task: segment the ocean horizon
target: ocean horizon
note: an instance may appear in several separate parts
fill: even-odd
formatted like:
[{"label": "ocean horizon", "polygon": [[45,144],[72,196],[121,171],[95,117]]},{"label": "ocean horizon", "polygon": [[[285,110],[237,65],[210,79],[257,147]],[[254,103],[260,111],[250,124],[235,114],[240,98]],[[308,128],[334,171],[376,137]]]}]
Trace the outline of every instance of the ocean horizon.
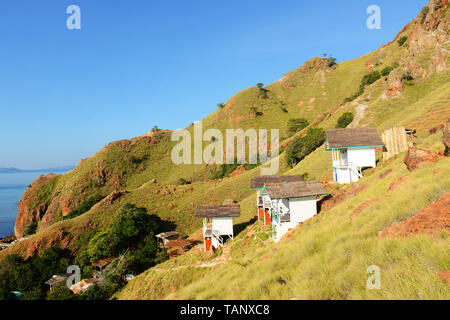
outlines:
[{"label": "ocean horizon", "polygon": [[7,173],[0,174],[0,239],[12,233],[14,234],[14,227],[18,209],[18,204],[23,194],[31,183],[41,175],[50,173],[43,171],[38,172],[29,172]]}]

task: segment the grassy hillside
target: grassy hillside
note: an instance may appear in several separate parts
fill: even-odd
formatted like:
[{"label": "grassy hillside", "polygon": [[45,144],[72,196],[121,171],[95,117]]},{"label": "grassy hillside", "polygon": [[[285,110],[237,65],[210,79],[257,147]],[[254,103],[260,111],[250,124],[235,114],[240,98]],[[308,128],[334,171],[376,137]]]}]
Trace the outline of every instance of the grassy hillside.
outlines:
[{"label": "grassy hillside", "polygon": [[[331,183],[331,155],[321,147],[309,155],[293,168],[287,165],[285,152],[279,155],[280,174],[307,174],[307,178],[325,181],[329,190],[349,195],[357,186],[359,193],[330,208],[297,229],[277,245],[268,240],[267,231],[258,223],[252,224],[256,213],[254,192],[249,189],[249,180],[260,174],[260,166],[237,175],[218,180],[211,179],[210,172],[215,165],[174,165],[171,160],[172,143],[170,130],[153,130],[140,137],[111,143],[89,159],[84,160],[72,171],[62,176],[42,178],[34,183],[21,200],[16,234],[21,237],[28,224],[36,224],[37,233],[0,252],[0,260],[10,253],[31,256],[49,246],[68,248],[75,254],[86,247],[90,239],[108,226],[124,203],[131,203],[155,213],[165,221],[167,230],[175,229],[186,235],[196,234],[202,223],[193,217],[196,205],[221,203],[228,198],[241,204],[241,217],[235,220],[235,229],[239,234],[231,245],[229,260],[217,260],[221,252],[213,257],[203,256],[196,247],[184,256],[157,266],[138,276],[116,296],[121,299],[212,299],[276,299],[311,298],[321,299],[396,298],[449,298],[449,290],[437,276],[437,272],[449,269],[449,241],[447,233],[438,233],[431,237],[419,235],[408,239],[381,239],[376,236],[386,226],[415,214],[449,190],[450,164],[448,157],[437,163],[426,163],[410,174],[403,163],[404,153],[387,162],[380,162],[376,170],[367,170],[356,186],[336,186]],[[417,129],[418,146],[432,151],[443,151],[441,130],[430,130],[446,123],[450,115],[450,72],[447,68],[449,50],[448,39],[449,5],[436,9],[432,0],[429,5],[433,7],[423,21],[420,15],[403,29],[392,42],[362,57],[330,66],[325,58],[314,58],[274,83],[260,89],[256,87],[246,89],[236,94],[220,108],[203,120],[203,129],[216,128],[224,132],[229,128],[279,129],[283,138],[282,145],[286,145],[294,138],[287,134],[288,120],[303,117],[313,126],[325,129],[335,128],[338,119],[345,112],[357,113],[362,104],[368,108],[353,125],[359,127],[376,126],[379,132],[397,125]],[[382,291],[370,291],[365,288],[366,268],[374,264],[380,266],[382,273]],[[358,92],[364,76],[393,66],[392,71],[364,88],[354,99],[346,99]],[[192,184],[178,185],[179,178],[190,180]],[[397,41],[402,37],[409,37],[402,46]],[[392,170],[386,177],[380,178],[380,174]],[[404,74],[410,74],[413,79],[406,79]],[[305,135],[306,128],[296,136]],[[209,267],[198,267],[203,262]]]}]

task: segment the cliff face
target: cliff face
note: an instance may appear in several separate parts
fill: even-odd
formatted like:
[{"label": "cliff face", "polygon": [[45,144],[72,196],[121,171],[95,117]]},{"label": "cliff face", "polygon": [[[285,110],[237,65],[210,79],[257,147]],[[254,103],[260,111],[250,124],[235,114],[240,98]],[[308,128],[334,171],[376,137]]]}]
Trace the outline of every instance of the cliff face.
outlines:
[{"label": "cliff face", "polygon": [[58,179],[57,175],[50,174],[41,176],[36,180],[32,184],[25,192],[19,203],[19,207],[15,225],[15,234],[17,238],[23,237],[27,228],[30,230],[35,229],[47,211],[53,187]]}]

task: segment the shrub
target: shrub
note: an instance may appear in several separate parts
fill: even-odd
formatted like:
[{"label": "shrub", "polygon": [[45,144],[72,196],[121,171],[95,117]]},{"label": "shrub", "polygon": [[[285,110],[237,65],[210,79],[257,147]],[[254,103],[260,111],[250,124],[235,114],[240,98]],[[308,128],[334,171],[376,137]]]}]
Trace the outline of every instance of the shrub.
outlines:
[{"label": "shrub", "polygon": [[354,117],[353,113],[351,112],[345,112],[338,120],[336,126],[336,128],[345,128],[353,121]]},{"label": "shrub", "polygon": [[191,184],[191,181],[189,181],[183,178],[179,178],[177,182],[178,185],[186,185]]},{"label": "shrub", "polygon": [[336,61],[337,59],[333,57],[330,55],[327,59],[327,64],[329,68],[330,66],[330,68],[337,64]]},{"label": "shrub", "polygon": [[64,219],[72,219],[87,212],[88,211],[96,204],[101,201],[104,197],[104,196],[98,194],[90,197],[79,205],[78,207],[70,211],[68,215],[63,218]]},{"label": "shrub", "polygon": [[362,95],[364,92],[365,87],[370,85],[372,84],[381,78],[381,73],[378,71],[374,71],[369,74],[365,75],[361,81],[360,87],[356,93],[350,97],[345,98],[343,102],[350,102],[354,100],[358,97]]},{"label": "shrub", "polygon": [[24,231],[24,236],[29,236],[35,234],[37,231],[37,224],[31,224],[27,225]]},{"label": "shrub", "polygon": [[66,283],[65,281],[61,281],[53,286],[52,290],[48,292],[47,296],[47,300],[78,300],[78,296],[73,293],[67,288]]},{"label": "shrub", "polygon": [[402,79],[406,81],[410,81],[414,80],[414,78],[411,73],[410,71],[407,71],[402,74]]},{"label": "shrub", "polygon": [[389,66],[385,67],[383,70],[382,68],[381,75],[383,76],[387,76],[395,69],[391,66]]},{"label": "shrub", "polygon": [[225,105],[224,103],[219,103],[218,105],[217,103],[218,108],[222,109],[226,106]]},{"label": "shrub", "polygon": [[400,38],[397,42],[399,46],[403,46],[404,44],[408,39],[408,37],[406,36],[404,36]]},{"label": "shrub", "polygon": [[302,130],[308,126],[309,124],[309,122],[304,118],[295,118],[297,119],[292,119],[288,120],[288,131],[290,135],[294,134]]},{"label": "shrub", "polygon": [[427,16],[429,12],[429,7],[428,6],[424,7],[421,11],[420,16],[421,14],[421,24],[423,24],[424,23]]},{"label": "shrub", "polygon": [[250,111],[255,117],[262,116],[263,114],[263,113],[259,111],[256,107],[252,107],[251,106]]},{"label": "shrub", "polygon": [[286,151],[286,158],[288,163],[293,167],[306,157],[308,155],[323,144],[325,141],[326,135],[324,130],[320,128],[309,128],[306,136],[301,138],[297,137],[293,140],[289,146]]}]

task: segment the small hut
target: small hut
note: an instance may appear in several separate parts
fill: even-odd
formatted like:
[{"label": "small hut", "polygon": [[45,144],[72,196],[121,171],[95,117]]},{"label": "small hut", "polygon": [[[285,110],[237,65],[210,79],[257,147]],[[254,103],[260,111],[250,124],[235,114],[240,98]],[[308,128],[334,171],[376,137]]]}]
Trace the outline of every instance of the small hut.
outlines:
[{"label": "small hut", "polygon": [[52,278],[51,278],[44,283],[48,285],[49,285],[51,291],[53,287],[53,286],[60,282],[65,281],[73,274],[69,273],[65,273],[63,274],[53,275]]},{"label": "small hut", "polygon": [[261,196],[261,192],[266,184],[273,183],[284,183],[300,181],[304,181],[303,177],[299,175],[288,175],[284,176],[259,176],[255,178],[250,181],[250,189],[257,190],[257,196],[258,218],[267,222],[266,216],[268,215],[268,211],[266,210]]},{"label": "small hut", "polygon": [[203,229],[204,247],[205,251],[223,246],[225,237],[233,239],[234,238],[233,225],[233,218],[240,216],[240,205],[205,205],[201,206],[198,206],[195,214],[196,218],[203,218]]},{"label": "small hut", "polygon": [[334,129],[326,131],[326,151],[332,151],[333,178],[337,183],[344,184],[358,181],[362,177],[362,168],[376,168],[376,147],[383,147],[384,144],[375,128],[347,128],[345,129]]},{"label": "small hut", "polygon": [[285,233],[299,224],[311,218],[317,214],[317,197],[329,194],[320,182],[316,181],[294,181],[296,182],[272,183],[265,185],[261,193],[266,210],[270,213],[265,218],[266,224],[272,224],[272,235],[275,242],[278,242]]},{"label": "small hut", "polygon": [[180,235],[180,233],[173,231],[169,231],[171,232],[164,232],[157,235],[156,236],[159,245],[164,248],[169,241],[175,240],[179,239]]}]

